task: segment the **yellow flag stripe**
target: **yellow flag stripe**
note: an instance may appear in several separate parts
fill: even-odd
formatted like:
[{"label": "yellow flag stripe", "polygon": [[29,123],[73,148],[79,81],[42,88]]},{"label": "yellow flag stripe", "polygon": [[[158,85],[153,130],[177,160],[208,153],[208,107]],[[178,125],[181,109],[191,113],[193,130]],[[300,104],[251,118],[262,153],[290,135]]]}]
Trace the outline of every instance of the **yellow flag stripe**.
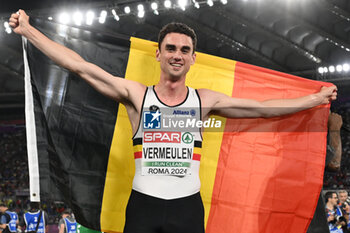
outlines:
[{"label": "yellow flag stripe", "polygon": [[[220,92],[230,96],[232,95],[234,80],[235,61],[200,53],[198,53],[196,59],[196,63],[191,69],[187,76],[186,85],[196,88],[205,88]],[[205,130],[203,134],[203,143],[201,155],[200,180],[201,180],[201,194],[205,210],[205,226],[207,223],[210,211],[212,196],[216,173],[216,170],[220,151],[223,132],[211,132]],[[221,121],[224,127],[226,121],[224,117],[212,116],[217,120]]]},{"label": "yellow flag stripe", "polygon": [[201,154],[202,152],[202,148],[194,147],[193,153],[196,154]]},{"label": "yellow flag stripe", "polygon": [[133,151],[135,152],[142,151],[142,147],[143,149],[142,145],[137,145],[133,146]]}]

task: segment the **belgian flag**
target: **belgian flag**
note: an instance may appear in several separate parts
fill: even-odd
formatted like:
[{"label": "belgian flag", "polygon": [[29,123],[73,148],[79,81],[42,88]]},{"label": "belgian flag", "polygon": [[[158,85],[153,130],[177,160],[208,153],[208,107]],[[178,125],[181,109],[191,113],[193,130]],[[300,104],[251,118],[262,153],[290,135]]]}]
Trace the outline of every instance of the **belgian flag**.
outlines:
[{"label": "belgian flag", "polygon": [[[105,232],[122,232],[125,219],[125,208],[131,189],[134,170],[134,159],[131,128],[125,108],[97,92],[77,76],[57,66],[24,39],[24,53],[26,73],[26,115],[31,197],[32,201],[47,200],[62,200],[71,207],[79,223],[92,229]],[[267,119],[226,119],[216,116],[212,116],[225,123],[219,132],[204,131],[201,155],[201,193],[205,207],[206,233],[259,233],[305,233],[312,218],[322,186],[326,147],[327,125],[329,106],[320,106],[294,114]],[[207,88],[235,97],[262,100],[276,98],[293,98],[317,92],[324,85],[330,84],[309,80],[279,72],[205,54],[198,52],[196,63],[191,69],[187,77],[187,85],[196,88]],[[52,39],[76,51],[85,59],[98,65],[112,74],[149,85],[156,84],[160,74],[159,65],[155,58],[156,43],[122,35],[88,31],[67,27],[58,28],[52,23],[36,21],[35,26]]]}]

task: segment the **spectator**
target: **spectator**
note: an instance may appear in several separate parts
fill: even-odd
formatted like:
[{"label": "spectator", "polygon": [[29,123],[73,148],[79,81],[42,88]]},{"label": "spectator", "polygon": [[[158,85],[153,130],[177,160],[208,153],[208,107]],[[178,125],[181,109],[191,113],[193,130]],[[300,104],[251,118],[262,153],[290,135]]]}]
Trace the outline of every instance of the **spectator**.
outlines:
[{"label": "spectator", "polygon": [[0,221],[1,223],[0,228],[1,228],[3,233],[7,233],[16,232],[17,230],[18,220],[18,216],[16,212],[12,212],[8,210],[8,207],[4,204],[0,204],[1,219]]},{"label": "spectator", "polygon": [[336,192],[330,191],[325,194],[326,204],[326,213],[329,230],[332,233],[344,233],[342,229],[342,226],[347,224],[345,219],[342,215],[342,211],[341,210],[338,206],[338,197]]},{"label": "spectator", "polygon": [[23,222],[20,223],[22,230],[25,226],[25,232],[32,232],[43,233],[47,232],[47,227],[48,217],[46,213],[40,209],[40,205],[39,202],[31,202],[30,205],[30,210],[26,213],[25,213],[23,218]]},{"label": "spectator", "polygon": [[62,217],[60,220],[58,225],[59,229],[59,233],[76,233],[77,231],[77,223],[74,218],[70,209],[65,209],[62,213]]},{"label": "spectator", "polygon": [[338,191],[339,201],[339,206],[340,206],[347,201],[348,197],[348,192],[345,190],[340,190]]}]

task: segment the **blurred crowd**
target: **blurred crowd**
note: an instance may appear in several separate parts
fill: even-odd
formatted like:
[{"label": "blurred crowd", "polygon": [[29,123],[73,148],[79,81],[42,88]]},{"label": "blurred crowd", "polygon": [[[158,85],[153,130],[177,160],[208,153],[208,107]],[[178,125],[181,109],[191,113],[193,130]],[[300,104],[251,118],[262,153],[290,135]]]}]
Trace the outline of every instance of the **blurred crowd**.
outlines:
[{"label": "blurred crowd", "polygon": [[[6,205],[11,210],[17,213],[20,219],[26,211],[30,208],[29,191],[29,178],[27,162],[26,143],[26,137],[24,124],[0,124],[0,202]],[[65,209],[64,203],[60,202],[42,202],[41,205],[42,209],[48,213],[48,224],[58,224],[61,214]]]}]

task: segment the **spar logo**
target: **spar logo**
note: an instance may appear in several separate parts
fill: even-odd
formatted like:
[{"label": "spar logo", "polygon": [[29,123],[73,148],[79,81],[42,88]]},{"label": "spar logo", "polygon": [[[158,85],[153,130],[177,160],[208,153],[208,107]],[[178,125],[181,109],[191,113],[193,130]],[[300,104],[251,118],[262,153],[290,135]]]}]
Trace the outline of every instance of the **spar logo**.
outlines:
[{"label": "spar logo", "polygon": [[161,127],[161,114],[158,109],[156,112],[152,111],[145,111],[143,115],[143,128],[146,129],[160,129]]},{"label": "spar logo", "polygon": [[191,144],[193,141],[193,135],[191,133],[187,132],[183,134],[182,137],[182,141],[187,144]]},{"label": "spar logo", "polygon": [[156,131],[158,132],[145,132],[144,135],[144,139],[143,139],[145,143],[181,143],[181,133],[179,132],[160,132]]}]

